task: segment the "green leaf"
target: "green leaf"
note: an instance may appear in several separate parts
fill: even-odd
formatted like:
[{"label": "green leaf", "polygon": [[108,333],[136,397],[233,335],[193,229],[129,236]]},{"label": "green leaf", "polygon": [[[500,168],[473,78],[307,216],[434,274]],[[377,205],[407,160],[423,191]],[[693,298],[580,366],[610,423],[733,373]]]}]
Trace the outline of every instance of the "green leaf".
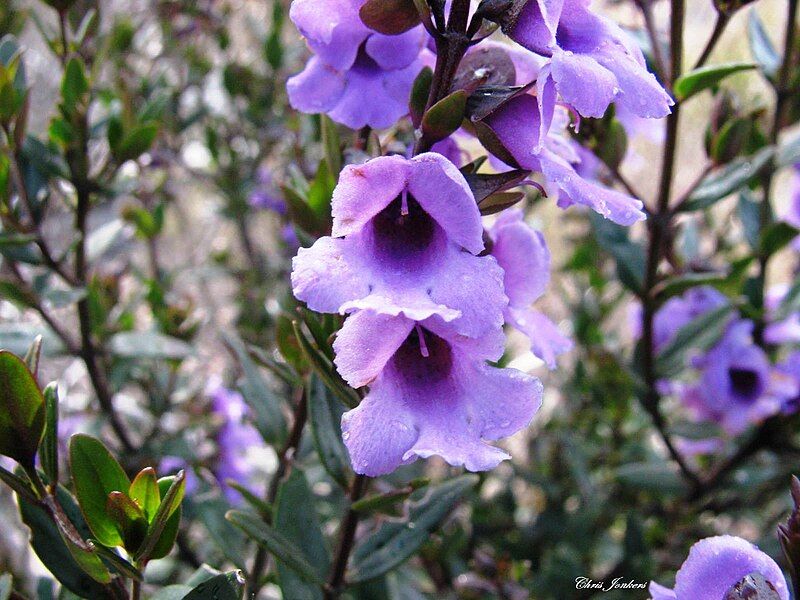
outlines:
[{"label": "green leaf", "polygon": [[667,495],[678,495],[686,492],[687,487],[685,482],[675,467],[667,462],[646,462],[626,464],[618,468],[615,473],[617,481],[626,486],[641,490]]},{"label": "green leaf", "polygon": [[125,492],[119,491],[109,493],[106,504],[106,512],[114,521],[122,539],[124,548],[130,553],[135,552],[141,545],[148,528],[147,520],[142,510]]},{"label": "green leaf", "polygon": [[154,123],[146,123],[137,126],[127,133],[119,144],[115,154],[116,160],[120,163],[135,159],[150,149],[158,134],[159,128],[158,124]]},{"label": "green leaf", "polygon": [[156,591],[150,598],[150,600],[184,600],[187,594],[193,591],[193,587],[186,585],[176,584],[164,587]]},{"label": "green leaf", "polygon": [[296,544],[254,515],[232,509],[225,515],[228,520],[243,531],[248,536],[307,581],[321,586],[325,584],[324,580],[306,558],[304,553]]},{"label": "green leaf", "polygon": [[196,499],[192,504],[193,509],[209,534],[208,538],[229,561],[241,570],[247,568],[247,562],[241,551],[246,547],[246,539],[239,529],[235,527],[225,518],[225,514],[229,507],[226,501],[219,496]]},{"label": "green leaf", "polygon": [[316,374],[312,374],[307,389],[308,414],[314,445],[323,466],[330,476],[345,489],[348,485],[348,480],[350,475],[349,458],[341,438],[341,429],[340,422],[343,411],[341,403],[336,400],[327,388],[324,383]]},{"label": "green leaf", "polygon": [[105,563],[109,565],[118,573],[124,577],[139,581],[143,581],[143,575],[136,567],[123,558],[114,550],[108,548],[92,540],[96,553]]},{"label": "green leaf", "polygon": [[44,398],[33,376],[23,360],[8,351],[0,350],[0,454],[12,458],[28,470],[33,468],[35,457],[43,434],[45,421],[45,407]]},{"label": "green leaf", "polygon": [[76,108],[86,102],[89,90],[89,83],[86,77],[84,65],[80,58],[74,57],[69,60],[66,66],[61,87],[61,94],[64,106],[68,115],[74,113]]},{"label": "green leaf", "polygon": [[614,257],[619,279],[626,287],[635,293],[639,292],[644,285],[645,271],[645,250],[641,245],[630,240],[627,228],[618,225],[592,212],[590,217],[598,244]]},{"label": "green leaf", "polygon": [[181,516],[181,511],[180,507],[185,493],[185,471],[180,471],[177,476],[165,477],[158,481],[161,500],[157,511],[147,530],[146,536],[140,547],[133,556],[137,561],[161,558],[169,553],[176,538]]},{"label": "green leaf", "polygon": [[409,102],[410,115],[414,126],[419,127],[426,107],[433,78],[433,72],[430,67],[425,66],[415,79],[413,84]]},{"label": "green leaf", "polygon": [[424,114],[421,124],[422,136],[431,144],[446,138],[453,133],[460,127],[465,115],[466,105],[468,95],[465,90],[457,90],[434,104]]},{"label": "green leaf", "polygon": [[790,243],[800,232],[797,228],[783,221],[779,221],[772,224],[761,232],[759,244],[759,249],[761,256],[770,257]]},{"label": "green leaf", "polygon": [[430,539],[430,534],[447,515],[458,501],[478,483],[478,476],[468,473],[431,488],[423,499],[411,505],[408,522],[387,522],[373,535],[360,544],[354,555],[354,562],[349,579],[353,583],[367,581],[380,576],[398,566],[415,553],[420,546]]},{"label": "green leaf", "polygon": [[726,305],[701,315],[679,329],[673,338],[658,354],[656,358],[656,367],[659,377],[668,378],[678,374],[685,365],[685,358],[689,349],[706,350],[712,346],[720,339],[728,325],[733,307]]},{"label": "green leaf", "polygon": [[332,196],[336,181],[335,177],[332,174],[327,160],[321,160],[318,166],[316,174],[314,179],[309,187],[307,198],[308,204],[321,222],[326,222],[330,219],[331,203]]},{"label": "green leaf", "polygon": [[328,172],[333,176],[334,182],[342,168],[342,157],[341,142],[337,125],[326,115],[320,115],[321,123],[321,131],[323,147],[325,151],[325,158],[328,168]]},{"label": "green leaf", "polygon": [[[31,534],[31,547],[48,570],[63,586],[80,597],[103,600],[116,598],[108,588],[94,579],[79,565],[49,513],[41,506],[19,497],[18,502],[20,514],[23,522],[29,527]],[[72,497],[59,485],[56,492],[58,501],[69,521],[73,523],[81,536],[88,537],[89,531]]]},{"label": "green leaf", "polygon": [[687,212],[702,209],[709,207],[745,186],[760,173],[772,160],[774,153],[774,147],[765,147],[750,157],[745,157],[735,160],[724,167],[712,173],[702,181],[684,204],[678,208],[683,212]]},{"label": "green leaf", "polygon": [[42,335],[37,335],[31,344],[24,358],[24,361],[28,369],[36,380],[38,377],[38,370],[41,353],[42,343]]},{"label": "green leaf", "polygon": [[302,193],[289,186],[282,186],[281,189],[286,202],[287,212],[291,220],[295,225],[308,234],[317,236],[326,234],[325,227],[308,203]]},{"label": "green leaf", "polygon": [[516,204],[525,198],[525,192],[498,192],[487,197],[482,200],[479,205],[480,214],[484,216],[495,214],[507,209]]},{"label": "green leaf", "polygon": [[[280,488],[276,501],[274,524],[275,530],[296,544],[308,562],[315,570],[321,579],[329,571],[330,559],[325,539],[320,528],[313,496],[303,472],[295,467]],[[299,600],[321,600],[323,596],[321,587],[297,575],[292,569],[282,562],[278,562],[278,570],[280,585],[284,597]]]},{"label": "green leaf", "polygon": [[115,334],[109,339],[108,347],[113,354],[122,358],[151,359],[172,359],[179,360],[185,358],[193,353],[192,347],[182,340],[153,331],[124,331]]},{"label": "green leaf", "polygon": [[142,510],[148,522],[152,522],[155,516],[161,501],[160,493],[155,470],[151,467],[146,467],[139,472],[131,483],[128,493],[130,497]]},{"label": "green leaf", "polygon": [[754,199],[752,194],[749,189],[745,188],[739,196],[738,207],[738,215],[741,222],[745,237],[748,243],[752,249],[757,249],[760,232],[760,208],[758,202]]},{"label": "green leaf", "polygon": [[719,84],[722,80],[731,75],[743,71],[755,69],[758,65],[751,63],[732,63],[725,64],[705,66],[688,73],[682,76],[676,81],[673,89],[678,100],[684,101],[702,91],[715,86]]},{"label": "green leaf", "polygon": [[781,63],[781,59],[768,35],[758,14],[755,10],[751,10],[749,14],[748,27],[748,37],[751,53],[753,58],[758,64],[764,74],[768,77],[774,77],[777,73]]},{"label": "green leaf", "polygon": [[232,333],[225,333],[224,338],[227,345],[233,350],[240,365],[244,376],[240,386],[243,397],[253,411],[255,419],[255,424],[265,441],[272,444],[278,444],[284,440],[286,435],[286,421],[282,409],[280,401],[267,384],[258,368],[251,358],[242,340]]},{"label": "green leaf", "polygon": [[359,401],[357,394],[346,384],[333,366],[331,362],[319,348],[311,344],[303,333],[298,321],[292,321],[292,325],[297,339],[303,352],[304,357],[308,360],[316,373],[323,381],[327,387],[337,395],[345,404],[351,408],[355,407]]},{"label": "green leaf", "polygon": [[245,581],[241,571],[234,571],[227,573],[218,575],[200,584],[183,597],[183,600],[241,600],[244,592],[244,585]]},{"label": "green leaf", "polygon": [[58,451],[59,447],[58,428],[58,387],[57,382],[52,382],[44,389],[45,411],[45,426],[40,449],[40,460],[42,468],[50,484],[57,484],[59,477],[59,466]]},{"label": "green leaf", "polygon": [[130,481],[120,465],[103,444],[98,440],[83,433],[72,436],[69,446],[70,466],[74,488],[82,513],[94,536],[101,544],[111,547],[122,545],[122,540],[115,522],[107,512],[106,505],[109,494],[116,491],[127,491],[130,487]]}]

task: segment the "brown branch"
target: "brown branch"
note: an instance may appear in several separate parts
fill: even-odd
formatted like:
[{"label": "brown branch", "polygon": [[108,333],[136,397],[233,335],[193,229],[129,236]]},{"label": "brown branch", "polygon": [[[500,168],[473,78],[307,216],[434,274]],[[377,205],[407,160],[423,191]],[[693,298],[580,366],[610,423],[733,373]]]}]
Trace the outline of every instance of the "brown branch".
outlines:
[{"label": "brown branch", "polygon": [[339,598],[344,581],[347,566],[354,544],[356,531],[360,514],[352,509],[352,505],[364,495],[368,484],[368,478],[364,475],[356,475],[352,484],[349,495],[350,506],[341,524],[339,540],[330,575],[324,594],[325,600],[335,600]]}]

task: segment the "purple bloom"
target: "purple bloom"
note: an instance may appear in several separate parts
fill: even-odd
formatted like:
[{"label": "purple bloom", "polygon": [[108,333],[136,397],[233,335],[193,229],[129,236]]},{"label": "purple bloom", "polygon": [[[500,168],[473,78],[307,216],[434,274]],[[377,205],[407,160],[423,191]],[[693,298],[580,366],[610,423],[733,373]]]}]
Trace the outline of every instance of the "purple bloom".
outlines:
[{"label": "purple bloom", "polygon": [[486,442],[509,436],[527,426],[540,405],[542,388],[539,380],[512,369],[500,369],[488,366],[485,361],[498,359],[503,351],[503,332],[499,327],[480,340],[455,334],[452,326],[432,318],[418,323],[405,318],[360,311],[348,317],[334,344],[337,368],[346,381],[354,387],[370,384],[369,392],[358,407],[344,414],[342,420],[343,437],[355,471],[372,476],[385,474],[420,457],[440,456],[452,465],[463,465],[470,471],[490,470],[509,455]]},{"label": "purple bloom", "polygon": [[387,315],[403,315],[418,322],[434,316],[453,323],[460,334],[476,337],[503,324],[502,312],[507,302],[502,286],[503,273],[493,257],[476,257],[484,248],[481,218],[472,193],[465,179],[452,163],[436,153],[424,153],[409,160],[399,156],[379,157],[360,165],[348,165],[342,172],[332,200],[333,236],[320,238],[310,249],[301,248],[293,262],[292,282],[295,296],[317,312],[342,313],[368,308]]},{"label": "purple bloom", "polygon": [[[558,205],[563,208],[576,204],[586,205],[610,220],[623,225],[630,225],[645,218],[642,208],[643,204],[639,200],[580,177],[572,164],[580,160],[573,148],[563,137],[543,125],[540,100],[531,94],[522,94],[510,100],[483,121],[494,131],[499,140],[521,167],[542,172],[548,184],[559,189]],[[543,116],[552,122],[555,114],[554,107],[551,113]]]},{"label": "purple bloom", "polygon": [[[794,312],[784,319],[780,321],[775,321],[770,323],[765,327],[764,334],[764,339],[767,343],[776,345],[790,343],[796,343],[800,342],[800,312]],[[768,319],[775,313],[789,290],[787,285],[774,286],[769,290],[766,296],[765,301]]]},{"label": "purple bloom", "polygon": [[611,102],[616,102],[637,116],[649,118],[659,118],[668,115],[673,102],[652,74],[648,72],[642,52],[630,38],[613,22],[589,10],[589,0],[531,0],[524,7],[515,23],[508,31],[509,36],[524,47],[551,60],[542,69],[537,86],[541,89],[552,83],[562,98],[582,115],[589,117],[602,117]]},{"label": "purple bloom", "polygon": [[653,600],[722,600],[731,588],[748,575],[758,572],[772,586],[782,600],[790,600],[786,581],[780,567],[766,554],[744,539],[728,535],[705,538],[693,545],[686,560],[676,574],[676,581],[674,589],[669,589],[652,581],[649,590]]},{"label": "purple bloom", "polygon": [[720,423],[725,430],[733,434],[741,433],[750,423],[755,423],[779,412],[783,403],[772,384],[772,368],[764,351],[752,342],[753,322],[742,320],[731,324],[720,342],[703,356],[695,359],[695,366],[702,370],[698,385],[687,389],[683,397],[684,403],[695,411],[699,417]]},{"label": "purple bloom", "polygon": [[289,15],[315,54],[308,62],[304,70],[286,83],[290,102],[295,109],[308,113],[326,113],[335,121],[354,129],[366,126],[380,128],[389,127],[408,112],[407,104],[412,85],[423,64],[420,58],[427,36],[421,25],[397,36],[382,35],[367,28],[360,19],[359,10],[366,0],[293,0]]},{"label": "purple bloom", "polygon": [[161,458],[157,469],[158,476],[167,476],[171,474],[175,474],[182,470],[185,472],[185,493],[190,496],[197,491],[200,486],[198,478],[192,467],[187,461],[182,458],[177,456],[168,455]]},{"label": "purple bloom", "polygon": [[256,429],[245,420],[250,410],[240,393],[224,387],[218,379],[212,379],[207,387],[207,392],[212,402],[212,412],[222,421],[216,437],[218,451],[215,463],[212,470],[229,502],[238,502],[240,495],[225,483],[229,480],[245,484],[253,473],[253,467],[247,459],[248,449],[261,445],[261,439]]},{"label": "purple bloom", "polygon": [[248,197],[248,202],[253,208],[271,210],[282,215],[286,213],[286,206],[282,197],[276,192],[272,176],[269,170],[261,166],[256,173],[256,185]]},{"label": "purple bloom", "polygon": [[674,337],[678,330],[685,326],[695,319],[709,312],[727,304],[727,299],[721,292],[709,286],[699,286],[689,290],[679,297],[674,297],[667,301],[657,312],[654,319],[654,344],[657,350],[661,348]]},{"label": "purple bloom", "polygon": [[776,366],[777,371],[780,377],[784,378],[784,382],[787,386],[794,385],[794,393],[790,392],[786,394],[782,410],[783,414],[792,414],[796,412],[800,409],[800,351],[795,350],[784,361]]},{"label": "purple bloom", "polygon": [[556,325],[542,313],[531,308],[531,304],[543,295],[550,280],[550,254],[542,234],[524,223],[522,210],[509,210],[502,213],[490,231],[490,235],[493,242],[492,253],[504,271],[504,287],[509,303],[504,313],[505,321],[529,337],[532,352],[544,361],[550,369],[556,368],[556,356],[571,349],[573,343],[559,331]]}]

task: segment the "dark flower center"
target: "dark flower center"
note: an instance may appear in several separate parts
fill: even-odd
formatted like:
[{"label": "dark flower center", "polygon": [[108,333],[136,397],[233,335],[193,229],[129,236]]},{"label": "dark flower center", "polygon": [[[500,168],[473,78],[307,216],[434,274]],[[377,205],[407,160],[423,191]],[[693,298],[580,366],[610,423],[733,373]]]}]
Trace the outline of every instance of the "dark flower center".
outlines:
[{"label": "dark flower center", "polygon": [[452,350],[448,342],[420,326],[417,325],[397,351],[392,359],[395,369],[406,381],[408,385],[414,386],[429,385],[446,379],[451,371],[453,361]]},{"label": "dark flower center", "polygon": [[754,400],[761,394],[761,383],[759,375],[754,370],[732,367],[728,371],[733,391],[742,399],[750,401]]},{"label": "dark flower center", "polygon": [[377,251],[384,256],[399,259],[411,258],[416,254],[421,254],[430,247],[436,232],[436,226],[434,221],[411,195],[401,195],[394,200],[375,217],[372,222],[375,246]]}]

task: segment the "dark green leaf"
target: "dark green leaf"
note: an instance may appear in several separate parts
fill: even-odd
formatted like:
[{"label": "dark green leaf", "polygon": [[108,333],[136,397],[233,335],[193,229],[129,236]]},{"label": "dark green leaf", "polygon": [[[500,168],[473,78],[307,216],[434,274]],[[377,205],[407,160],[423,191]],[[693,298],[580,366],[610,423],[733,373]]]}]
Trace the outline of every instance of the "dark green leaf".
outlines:
[{"label": "dark green leaf", "polygon": [[130,481],[120,465],[103,444],[99,440],[84,434],[77,434],[71,438],[69,446],[70,466],[73,483],[80,508],[94,536],[103,544],[110,547],[122,545],[122,539],[114,521],[105,509],[109,494],[116,491],[127,491],[130,487]]},{"label": "dark green leaf", "polygon": [[633,488],[668,495],[677,495],[686,492],[687,486],[677,469],[667,462],[643,462],[623,465],[616,470],[616,479],[624,485]]},{"label": "dark green leaf", "polygon": [[465,115],[467,92],[463,90],[457,90],[434,104],[424,114],[421,124],[422,135],[430,144],[446,138],[453,133],[460,127]]},{"label": "dark green leaf", "polygon": [[775,150],[771,147],[766,147],[750,157],[741,158],[712,173],[705,178],[680,208],[684,212],[704,209],[733,193],[749,183],[754,178],[771,162]]},{"label": "dark green leaf", "polygon": [[307,390],[308,414],[314,445],[320,458],[320,462],[331,477],[345,489],[348,485],[348,480],[350,472],[348,455],[341,438],[341,429],[340,422],[343,409],[340,402],[335,399],[323,382],[316,374],[312,373]]},{"label": "dark green leaf", "polygon": [[749,14],[748,27],[748,36],[752,57],[759,65],[764,73],[767,77],[772,77],[776,75],[781,63],[781,59],[774,47],[756,10],[751,10]]},{"label": "dark green leaf", "polygon": [[342,168],[342,155],[341,142],[337,125],[328,116],[324,114],[320,116],[321,122],[321,132],[323,145],[325,152],[325,158],[328,168],[328,172],[333,178],[333,183],[338,177],[338,175]]},{"label": "dark green leaf", "polygon": [[413,84],[409,102],[409,109],[413,124],[415,128],[419,128],[428,99],[433,77],[433,72],[430,67],[425,66],[415,79]]},{"label": "dark green leaf", "polygon": [[242,552],[246,545],[246,540],[240,531],[224,518],[225,513],[229,507],[226,501],[219,497],[213,497],[195,501],[191,505],[202,523],[208,531],[210,539],[230,562],[241,569],[245,569],[248,565]]},{"label": "dark green leaf", "polygon": [[293,542],[255,516],[241,511],[231,510],[226,515],[227,519],[242,530],[245,534],[267,550],[308,582],[324,585],[324,580],[306,558],[302,550]]},{"label": "dark green leaf", "polygon": [[525,180],[530,174],[530,170],[514,170],[495,174],[479,174],[472,172],[465,173],[464,176],[475,198],[476,203],[480,204],[486,199],[493,194],[507,190],[517,186]]},{"label": "dark green leaf", "polygon": [[[297,545],[307,561],[316,571],[322,579],[328,571],[330,564],[330,558],[317,516],[314,498],[302,471],[295,468],[280,488],[276,503],[274,526],[276,530]],[[279,561],[278,568],[280,586],[284,597],[299,600],[321,600],[323,596],[321,587],[297,575],[294,570]]]},{"label": "dark green leaf", "polygon": [[627,229],[599,216],[593,213],[590,217],[598,244],[615,258],[617,272],[620,280],[628,289],[636,293],[640,292],[644,283],[645,271],[645,250],[641,245],[630,240]]},{"label": "dark green leaf", "polygon": [[114,156],[119,163],[135,159],[150,149],[158,134],[159,126],[155,123],[147,123],[136,126],[127,133],[119,144]]},{"label": "dark green leaf", "polygon": [[387,522],[374,534],[363,542],[356,550],[349,580],[353,582],[361,582],[376,578],[400,565],[413,554],[424,543],[430,539],[430,534],[446,516],[465,493],[475,486],[479,478],[473,474],[463,475],[431,488],[423,499],[413,504],[410,508],[408,522]]},{"label": "dark green leaf", "polygon": [[[107,600],[115,598],[108,588],[91,577],[77,562],[58,528],[46,510],[38,505],[19,497],[19,507],[21,518],[31,531],[31,546],[41,561],[63,586],[80,597]],[[81,535],[88,536],[88,531],[78,508],[69,494],[60,485],[57,489],[58,502],[71,522],[75,525]]]},{"label": "dark green leaf", "polygon": [[147,531],[148,523],[142,510],[126,493],[119,491],[109,493],[106,505],[106,512],[116,524],[126,550],[131,553],[135,552],[141,545]]},{"label": "dark green leaf", "polygon": [[253,411],[255,418],[255,424],[265,441],[275,444],[279,443],[286,437],[286,421],[281,406],[281,402],[269,387],[258,368],[251,358],[243,342],[231,332],[224,335],[227,344],[235,354],[244,376],[240,386],[243,397]]},{"label": "dark green leaf", "polygon": [[61,94],[64,106],[68,114],[74,113],[75,109],[86,102],[89,90],[89,83],[86,77],[84,64],[78,57],[72,57],[66,65],[61,87]]},{"label": "dark green leaf", "polygon": [[218,575],[200,584],[185,596],[184,595],[183,600],[241,600],[244,592],[244,585],[245,581],[241,571],[233,571],[228,573]]},{"label": "dark green leaf", "polygon": [[783,221],[779,221],[770,225],[760,233],[759,249],[762,256],[771,256],[789,244],[800,232],[797,228]]},{"label": "dark green leaf", "polygon": [[101,544],[92,541],[97,554],[106,564],[111,566],[114,570],[122,576],[132,580],[143,581],[142,573],[133,565],[123,558],[114,550],[107,548]]},{"label": "dark green leaf", "polygon": [[345,404],[351,408],[355,407],[359,400],[357,395],[342,379],[326,355],[315,346],[311,344],[303,333],[299,323],[294,320],[292,323],[296,337],[299,343],[305,357],[328,388],[336,394]]},{"label": "dark green leaf", "polygon": [[746,187],[739,196],[738,209],[738,215],[742,225],[745,237],[748,243],[752,249],[757,249],[758,245],[760,230],[760,207],[749,190]]},{"label": "dark green leaf", "polygon": [[696,94],[706,89],[716,86],[724,79],[732,74],[748,70],[755,69],[757,65],[750,63],[731,63],[706,66],[699,68],[680,77],[674,84],[674,93],[678,99],[684,101]]},{"label": "dark green leaf", "polygon": [[53,484],[57,483],[59,478],[59,467],[58,450],[59,446],[58,429],[58,407],[59,403],[57,382],[52,382],[44,389],[45,411],[45,426],[40,449],[40,460],[42,469],[46,475],[49,482]]},{"label": "dark green leaf", "polygon": [[730,305],[726,305],[701,315],[679,329],[675,335],[670,341],[658,354],[656,361],[656,367],[660,377],[667,378],[674,376],[684,367],[687,352],[692,349],[703,351],[708,349],[721,338],[730,320],[730,315],[733,309]]},{"label": "dark green leaf", "polygon": [[162,558],[168,554],[176,538],[181,516],[181,505],[185,492],[185,471],[180,471],[177,476],[173,476],[162,478],[158,482],[161,501],[155,515],[150,523],[144,540],[135,554],[136,560],[148,560]]},{"label": "dark green leaf", "polygon": [[42,341],[42,335],[38,335],[31,344],[24,358],[24,361],[28,369],[36,380],[38,377],[38,370],[41,353]]},{"label": "dark green leaf", "polygon": [[525,198],[525,192],[499,192],[489,196],[482,201],[479,206],[480,214],[484,216],[498,213],[516,204]]},{"label": "dark green leaf", "polygon": [[0,353],[0,454],[12,458],[28,470],[33,467],[35,457],[43,434],[45,422],[45,407],[44,398],[33,376],[22,359],[3,349]]}]

